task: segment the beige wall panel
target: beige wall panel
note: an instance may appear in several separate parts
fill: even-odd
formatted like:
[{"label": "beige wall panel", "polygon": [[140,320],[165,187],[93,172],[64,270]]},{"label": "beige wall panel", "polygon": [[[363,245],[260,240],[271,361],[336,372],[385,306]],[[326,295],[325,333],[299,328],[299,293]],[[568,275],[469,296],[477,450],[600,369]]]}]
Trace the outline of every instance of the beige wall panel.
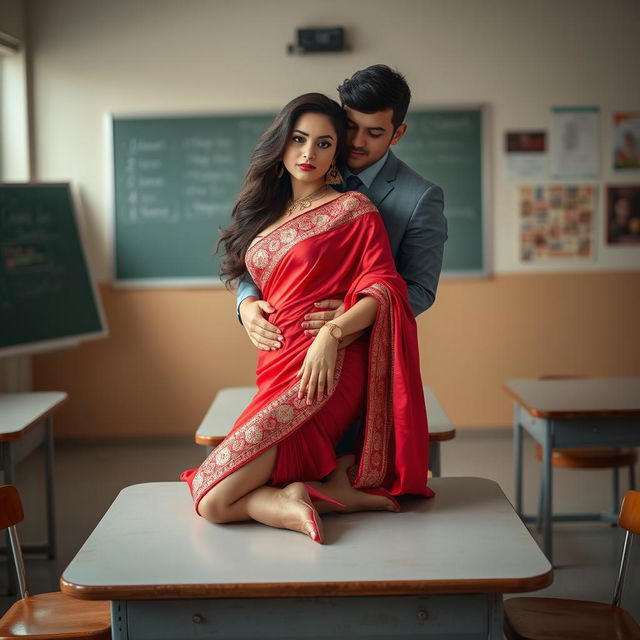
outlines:
[{"label": "beige wall panel", "polygon": [[[457,427],[509,426],[511,422],[511,404],[500,387],[507,378],[536,376],[551,373],[615,376],[640,376],[640,342],[638,332],[640,313],[640,274],[511,275],[480,282],[445,282],[435,308],[419,320],[422,379],[431,385]],[[191,438],[216,392],[223,387],[253,384],[256,354],[235,318],[233,296],[223,291],[116,291],[102,287],[111,336],[71,349],[34,358],[35,388],[66,390],[71,398],[56,418],[56,435],[78,437],[148,435],[183,435]]]}]

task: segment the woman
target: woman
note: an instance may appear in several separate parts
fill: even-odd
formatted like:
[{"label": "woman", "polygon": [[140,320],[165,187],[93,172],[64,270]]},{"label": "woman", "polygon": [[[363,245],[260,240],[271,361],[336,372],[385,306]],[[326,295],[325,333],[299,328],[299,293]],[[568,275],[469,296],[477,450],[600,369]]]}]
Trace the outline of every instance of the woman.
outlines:
[{"label": "woman", "polygon": [[[198,514],[216,523],[253,519],[269,525],[300,531],[322,543],[320,512],[400,509],[394,496],[408,493],[426,496],[434,495],[426,486],[428,443],[427,422],[420,379],[415,321],[407,300],[406,285],[396,271],[381,217],[371,202],[358,192],[337,193],[328,184],[341,182],[336,167],[343,161],[345,124],[341,106],[320,93],[302,95],[288,103],[256,144],[241,194],[233,210],[232,221],[220,238],[225,247],[222,274],[228,283],[235,282],[248,271],[274,309],[271,320],[282,330],[282,348],[259,352],[257,372],[258,391],[229,434],[198,469],[187,471],[180,477],[189,483]],[[324,326],[315,337],[307,336],[299,324],[302,317],[314,309],[315,300],[343,297],[345,312]],[[366,415],[356,456],[336,460],[335,445],[366,408]]]}]

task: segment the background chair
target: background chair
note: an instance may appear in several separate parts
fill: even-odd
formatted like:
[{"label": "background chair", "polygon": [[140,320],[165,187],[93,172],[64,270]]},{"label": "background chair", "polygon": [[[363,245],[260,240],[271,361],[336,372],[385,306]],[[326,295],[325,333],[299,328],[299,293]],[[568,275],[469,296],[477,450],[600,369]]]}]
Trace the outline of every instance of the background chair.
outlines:
[{"label": "background chair", "polygon": [[640,534],[640,491],[629,491],[625,496],[620,512],[618,523],[626,532],[619,571],[612,604],[595,602],[552,598],[533,598],[527,597],[507,599],[504,604],[505,634],[509,640],[601,640],[608,638],[619,640],[638,640],[640,636],[640,627],[626,610],[620,607],[624,581],[629,562],[632,534]]},{"label": "background chair", "polygon": [[15,562],[21,599],[14,603],[0,621],[0,640],[31,637],[44,640],[80,638],[96,640],[110,640],[111,634],[109,604],[105,602],[84,601],[73,598],[59,592],[41,594],[32,596],[28,590],[22,553],[17,532],[16,525],[24,519],[24,513],[17,489],[11,485],[0,486],[0,529],[8,529],[11,549]]},{"label": "background chair", "polygon": [[[556,468],[579,469],[599,469],[608,468],[612,469],[612,506],[611,515],[605,518],[615,524],[617,519],[620,505],[619,487],[620,483],[619,472],[621,468],[628,467],[628,477],[629,489],[636,490],[635,475],[635,468],[638,458],[637,450],[632,447],[618,448],[610,447],[608,448],[599,448],[553,449],[551,456],[551,465]],[[584,379],[589,376],[567,375],[544,375],[539,377],[540,380]],[[544,487],[541,480],[537,525],[540,532],[542,521]],[[539,443],[535,446],[535,456],[538,462],[542,462],[542,447]]]}]

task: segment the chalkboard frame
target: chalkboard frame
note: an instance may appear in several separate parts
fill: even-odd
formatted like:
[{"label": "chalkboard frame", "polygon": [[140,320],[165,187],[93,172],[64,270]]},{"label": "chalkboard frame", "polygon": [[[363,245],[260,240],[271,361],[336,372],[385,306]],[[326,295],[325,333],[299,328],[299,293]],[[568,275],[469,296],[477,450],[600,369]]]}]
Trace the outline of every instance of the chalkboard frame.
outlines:
[{"label": "chalkboard frame", "polygon": [[[105,114],[104,125],[107,155],[108,179],[107,190],[109,218],[108,249],[110,282],[115,289],[211,288],[222,288],[224,284],[219,277],[128,278],[124,279],[118,278],[117,269],[115,173],[114,142],[114,127],[116,119],[181,118],[214,117],[271,116],[275,117],[277,111],[261,110],[219,111],[206,111],[200,110],[113,112]],[[454,280],[473,279],[485,279],[492,276],[494,268],[493,243],[493,220],[491,204],[491,169],[492,153],[490,129],[491,121],[490,105],[486,103],[478,103],[436,104],[426,104],[412,105],[410,112],[447,111],[451,112],[477,110],[480,114],[481,129],[480,138],[481,174],[480,178],[482,192],[480,201],[482,262],[480,268],[468,270],[454,270],[442,269],[441,278]],[[445,217],[447,212],[445,192]]]},{"label": "chalkboard frame", "polygon": [[109,260],[108,271],[111,284],[115,289],[186,289],[209,288],[224,288],[224,284],[220,277],[197,276],[192,277],[150,278],[134,278],[120,279],[117,274],[116,217],[114,136],[115,121],[119,119],[138,119],[159,118],[237,117],[250,116],[275,118],[279,110],[257,109],[255,110],[238,110],[212,111],[202,110],[111,112],[104,115],[104,127],[107,153],[108,179],[107,187],[109,219],[108,240],[109,244],[108,251]]},{"label": "chalkboard frame", "polygon": [[0,358],[28,355],[53,351],[77,346],[87,340],[108,337],[108,327],[92,264],[88,258],[86,249],[87,243],[87,233],[78,192],[75,186],[70,182],[49,182],[39,181],[17,182],[6,182],[0,181],[0,187],[22,188],[45,187],[55,187],[66,188],[71,205],[73,220],[77,229],[80,242],[80,252],[86,267],[94,303],[101,327],[99,331],[93,331],[57,339],[38,340],[23,344],[0,347]]}]

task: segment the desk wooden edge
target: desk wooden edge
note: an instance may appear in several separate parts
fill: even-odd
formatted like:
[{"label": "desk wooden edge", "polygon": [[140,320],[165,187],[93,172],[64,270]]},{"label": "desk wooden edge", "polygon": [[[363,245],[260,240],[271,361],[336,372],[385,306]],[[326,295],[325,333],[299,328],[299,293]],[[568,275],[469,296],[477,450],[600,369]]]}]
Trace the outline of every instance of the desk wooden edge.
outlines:
[{"label": "desk wooden edge", "polygon": [[612,417],[640,417],[640,410],[635,409],[623,410],[608,410],[578,411],[572,410],[566,411],[542,410],[536,409],[527,404],[514,390],[509,387],[507,383],[503,383],[502,388],[509,395],[533,417],[548,419],[568,419],[589,418]]},{"label": "desk wooden edge", "polygon": [[199,445],[216,447],[224,440],[224,436],[207,436],[196,433],[195,436],[195,443]]},{"label": "desk wooden edge", "polygon": [[20,430],[6,434],[0,434],[0,442],[5,442],[22,438],[25,433],[33,427],[39,424],[43,420],[47,418],[62,405],[68,401],[68,394],[65,392],[61,392],[65,395],[57,402],[24,427]]},{"label": "desk wooden edge", "polygon": [[181,585],[155,585],[95,586],[79,585],[60,578],[60,590],[69,596],[84,600],[132,600],[221,598],[322,597],[390,596],[399,595],[505,593],[519,593],[539,590],[550,585],[553,580],[553,570],[549,569],[546,573],[525,578],[416,581],[388,581],[293,583],[284,583]]},{"label": "desk wooden edge", "polygon": [[[199,445],[216,447],[224,440],[224,436],[209,436],[196,433],[195,436],[195,443]],[[448,429],[450,430],[440,432],[430,433],[429,436],[431,442],[438,442],[450,440],[455,438],[456,432],[455,428]]]},{"label": "desk wooden edge", "polygon": [[438,442],[451,440],[455,438],[456,434],[456,428],[452,428],[446,431],[434,432],[429,432],[429,440],[432,442]]}]

